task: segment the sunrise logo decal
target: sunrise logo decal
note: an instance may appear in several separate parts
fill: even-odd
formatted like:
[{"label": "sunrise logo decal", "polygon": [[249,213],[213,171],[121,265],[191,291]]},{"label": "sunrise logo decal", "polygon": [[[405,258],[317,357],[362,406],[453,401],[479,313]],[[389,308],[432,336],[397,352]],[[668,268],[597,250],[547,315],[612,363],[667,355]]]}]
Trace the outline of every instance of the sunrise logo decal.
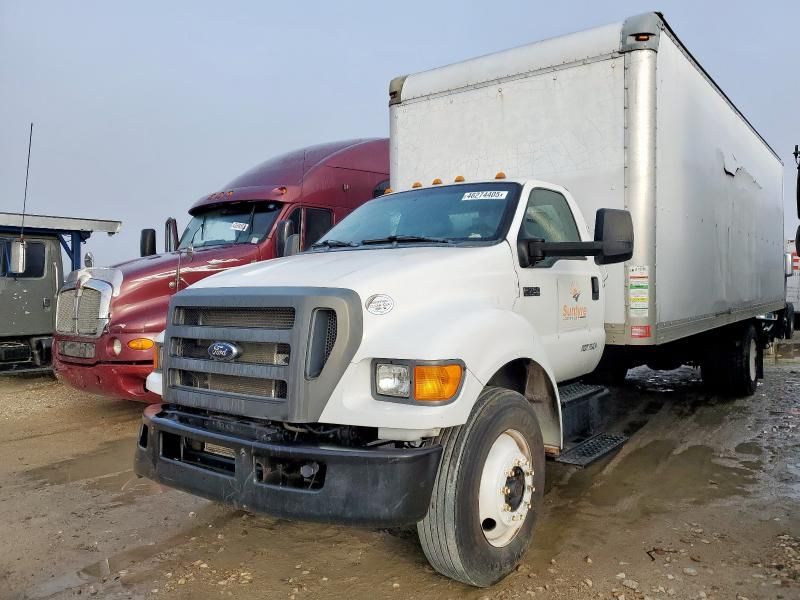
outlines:
[{"label": "sunrise logo decal", "polygon": [[565,303],[562,307],[562,320],[572,320],[585,319],[587,315],[588,310],[586,306],[579,303],[581,292],[577,285],[573,284],[569,293],[571,298],[574,302],[574,304],[569,304]]}]

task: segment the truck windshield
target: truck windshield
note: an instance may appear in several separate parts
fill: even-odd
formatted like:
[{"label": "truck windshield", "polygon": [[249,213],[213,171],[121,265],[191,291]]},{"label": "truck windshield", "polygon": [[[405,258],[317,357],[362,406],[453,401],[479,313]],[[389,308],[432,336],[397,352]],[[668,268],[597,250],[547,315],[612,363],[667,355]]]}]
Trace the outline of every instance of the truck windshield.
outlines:
[{"label": "truck windshield", "polygon": [[269,233],[280,211],[281,205],[275,202],[263,203],[238,204],[231,206],[217,206],[193,215],[180,240],[179,249],[185,249],[191,245],[195,248],[232,244],[258,243]]},{"label": "truck windshield", "polygon": [[339,248],[387,244],[440,243],[448,244],[494,242],[504,237],[520,192],[519,184],[507,182],[491,182],[478,184],[466,184],[416,189],[377,198],[356,209],[319,240],[312,248]]}]

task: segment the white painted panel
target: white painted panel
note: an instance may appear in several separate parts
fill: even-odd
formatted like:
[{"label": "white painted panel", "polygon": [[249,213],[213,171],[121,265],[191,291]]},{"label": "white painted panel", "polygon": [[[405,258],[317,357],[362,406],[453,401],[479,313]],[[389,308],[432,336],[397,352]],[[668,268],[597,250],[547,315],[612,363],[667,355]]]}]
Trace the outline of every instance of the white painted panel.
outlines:
[{"label": "white painted panel", "polygon": [[532,72],[544,68],[549,68],[613,53],[619,50],[622,23],[616,23],[540,41],[418,73],[408,79],[403,88],[402,97],[403,101],[449,91],[498,79]]},{"label": "white painted panel", "polygon": [[689,61],[667,35],[662,35],[658,52],[657,73],[657,184],[656,277],[657,319],[658,323],[683,321],[780,300],[784,295],[783,250],[782,165],[763,142]]},{"label": "white painted panel", "polygon": [[[468,180],[492,178],[500,170],[510,177],[531,177],[563,185],[574,195],[591,229],[598,207],[624,208],[624,58],[618,57],[570,67],[554,72],[544,72],[500,84],[469,88],[454,92],[402,103],[391,107],[391,167],[392,189],[408,189],[415,180],[429,184],[437,176],[447,183],[460,174]],[[606,321],[624,323],[624,275],[621,265],[612,265],[606,283],[607,305]],[[408,78],[405,85],[413,84],[414,75]]]}]

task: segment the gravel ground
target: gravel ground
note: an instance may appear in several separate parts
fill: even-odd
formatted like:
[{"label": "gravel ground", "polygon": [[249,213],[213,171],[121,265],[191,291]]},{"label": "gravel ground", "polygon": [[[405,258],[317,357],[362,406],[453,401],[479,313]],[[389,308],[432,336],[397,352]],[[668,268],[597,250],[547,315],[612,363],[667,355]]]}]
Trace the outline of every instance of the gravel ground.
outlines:
[{"label": "gravel ground", "polygon": [[250,515],[136,478],[131,471],[132,453],[142,405],[101,399],[67,388],[48,376],[0,378],[0,519],[3,543],[0,547],[0,598],[225,598],[506,598],[731,599],[800,598],[800,363],[789,361],[767,366],[766,379],[753,398],[729,401],[706,395],[694,370],[686,368],[664,374],[642,369],[631,372],[625,387],[613,390],[605,409],[610,429],[627,433],[631,438],[619,452],[582,471],[549,462],[547,490],[534,543],[518,571],[490,590],[469,588],[440,577],[428,567],[412,530],[366,530],[296,523]]}]

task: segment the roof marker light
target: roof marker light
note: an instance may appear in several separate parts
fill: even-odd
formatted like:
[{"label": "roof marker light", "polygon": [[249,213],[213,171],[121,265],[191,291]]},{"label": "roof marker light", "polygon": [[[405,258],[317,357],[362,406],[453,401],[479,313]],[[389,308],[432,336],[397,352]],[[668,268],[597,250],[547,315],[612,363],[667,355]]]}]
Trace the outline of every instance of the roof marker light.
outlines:
[{"label": "roof marker light", "polygon": [[422,183],[418,181],[417,181],[413,183],[411,187],[414,188],[420,188],[422,187]]},{"label": "roof marker light", "polygon": [[649,40],[651,36],[651,35],[646,33],[635,34],[635,41],[640,42],[650,41]]},{"label": "roof marker light", "polygon": [[460,182],[464,182],[465,180],[465,178],[461,175],[459,175],[455,177],[454,182],[458,183]]},{"label": "roof marker light", "polygon": [[386,188],[383,195],[391,194],[393,192],[392,188],[388,187],[390,188]]},{"label": "roof marker light", "polygon": [[432,185],[438,185],[442,184],[442,180],[440,178],[436,178],[432,181]]},{"label": "roof marker light", "polygon": [[495,179],[504,179],[506,178],[506,174],[504,172],[500,171],[495,175]]}]

